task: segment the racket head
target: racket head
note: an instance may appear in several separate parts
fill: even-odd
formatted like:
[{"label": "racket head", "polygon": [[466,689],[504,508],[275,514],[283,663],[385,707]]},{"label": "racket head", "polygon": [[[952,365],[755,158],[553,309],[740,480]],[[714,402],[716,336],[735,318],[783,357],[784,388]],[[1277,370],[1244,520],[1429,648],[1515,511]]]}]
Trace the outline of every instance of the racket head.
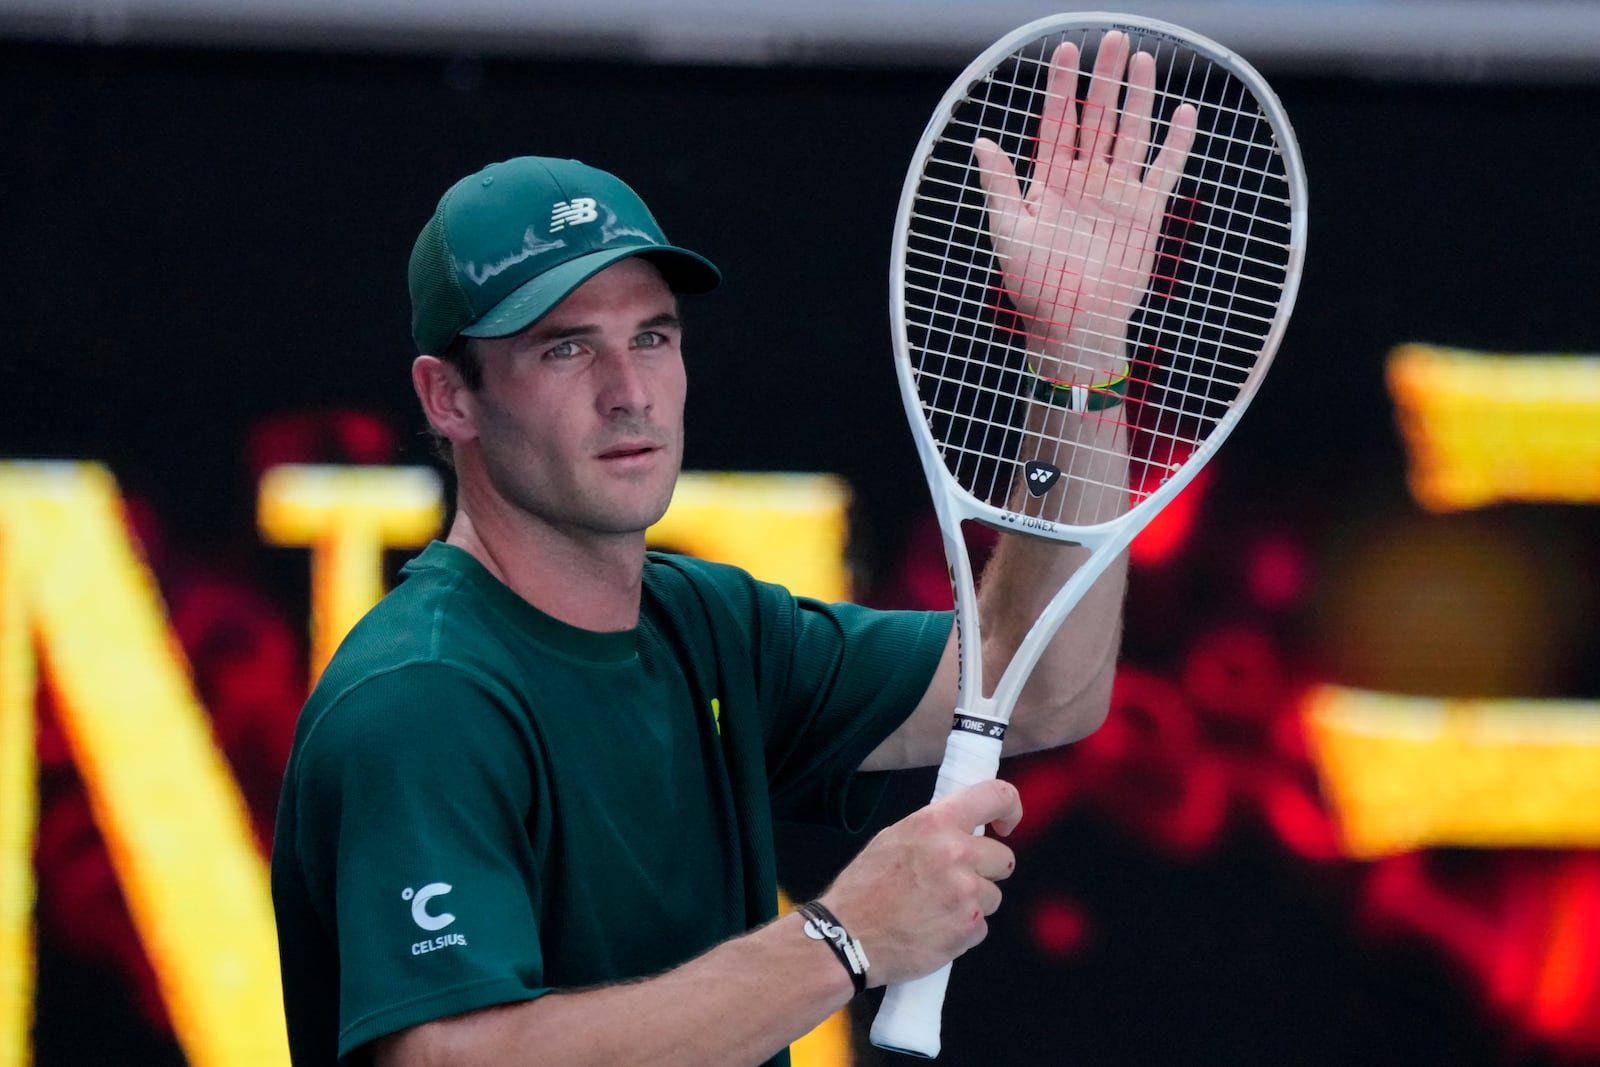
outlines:
[{"label": "racket head", "polygon": [[[1141,526],[1193,477],[1235,425],[1259,387],[1287,325],[1299,283],[1306,241],[1307,189],[1298,145],[1280,102],[1256,70],[1222,45],[1170,23],[1122,14],[1089,12],[1038,19],[1006,36],[974,60],[945,94],[922,136],[903,185],[891,262],[891,317],[902,397],[928,480],[948,512],[1000,528],[1094,546]],[[1195,141],[1165,211],[1151,282],[1138,297],[1127,331],[1128,383],[1123,404],[1083,416],[1077,436],[1045,437],[1025,427],[1037,382],[988,237],[986,200],[972,146],[979,136],[998,142],[1026,187],[1055,48],[1071,41],[1083,57],[1074,96],[1081,101],[1098,44],[1114,29],[1155,58],[1156,79],[1148,164],[1169,134],[1173,113],[1184,102],[1197,108]],[[1018,452],[1047,458],[1091,446],[1081,426],[1090,419],[1121,421],[1129,453],[1127,511],[1115,519],[1089,523],[1066,506],[1067,492],[1029,502],[1027,516],[1006,506],[1014,478],[1025,476]],[[1078,499],[1124,487],[1086,483]],[[1075,477],[1064,462],[1053,462],[1065,482]]]}]

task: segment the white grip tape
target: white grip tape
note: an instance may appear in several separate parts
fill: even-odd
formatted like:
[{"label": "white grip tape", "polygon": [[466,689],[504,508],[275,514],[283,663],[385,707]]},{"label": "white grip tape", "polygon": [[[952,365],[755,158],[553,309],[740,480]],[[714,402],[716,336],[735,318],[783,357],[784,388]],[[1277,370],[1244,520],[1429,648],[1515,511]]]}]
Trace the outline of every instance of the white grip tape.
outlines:
[{"label": "white grip tape", "polygon": [[942,1008],[952,964],[946,963],[934,972],[917,979],[887,987],[870,1032],[871,1042],[877,1047],[930,1059],[937,1056],[941,1047]]},{"label": "white grip tape", "polygon": [[[941,1048],[942,1007],[952,966],[948,963],[924,977],[888,986],[871,1029],[870,1038],[874,1046],[926,1058],[936,1058]],[[998,770],[1002,744],[1000,739],[954,730],[949,738],[933,796],[935,802],[964,787],[994,778]],[[984,828],[980,826],[974,832],[981,835]]]},{"label": "white grip tape", "polygon": [[939,771],[932,799],[935,803],[961,788],[994,778],[998,771],[1002,743],[1000,739],[962,731],[952,731],[948,738],[945,752]]}]

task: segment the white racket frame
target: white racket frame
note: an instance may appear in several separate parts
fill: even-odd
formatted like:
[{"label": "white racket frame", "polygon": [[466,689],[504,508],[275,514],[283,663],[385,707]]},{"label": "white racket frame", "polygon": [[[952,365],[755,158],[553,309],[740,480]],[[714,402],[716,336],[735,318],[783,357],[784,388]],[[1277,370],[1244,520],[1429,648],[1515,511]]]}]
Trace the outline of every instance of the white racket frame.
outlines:
[{"label": "white racket frame", "polygon": [[[957,77],[930,118],[908,169],[900,200],[890,266],[891,317],[897,375],[905,410],[931,491],[955,591],[960,677],[956,716],[1007,724],[1019,693],[1052,637],[1075,605],[1145,525],[1193,479],[1229,435],[1256,394],[1278,348],[1295,302],[1305,254],[1307,185],[1297,142],[1280,101],[1256,70],[1235,53],[1205,36],[1161,20],[1110,12],[1083,12],[1044,17],[1020,27],[984,51]],[[909,223],[930,154],[972,86],[1021,48],[1041,38],[1080,31],[1103,33],[1118,29],[1136,37],[1164,39],[1223,67],[1251,91],[1277,138],[1291,203],[1288,257],[1278,309],[1261,345],[1261,351],[1228,409],[1200,445],[1160,486],[1114,520],[1085,526],[1048,521],[991,504],[968,493],[948,469],[924,413],[908,336],[905,291]],[[974,577],[961,526],[969,518],[998,529],[1087,547],[1092,553],[1057,591],[1025,636],[989,697],[983,694],[982,654]],[[880,1047],[932,1059],[939,1053],[942,1010],[950,963],[926,977],[889,987],[871,1030],[871,1041]],[[997,775],[1003,738],[953,728],[940,769],[932,800]]]}]

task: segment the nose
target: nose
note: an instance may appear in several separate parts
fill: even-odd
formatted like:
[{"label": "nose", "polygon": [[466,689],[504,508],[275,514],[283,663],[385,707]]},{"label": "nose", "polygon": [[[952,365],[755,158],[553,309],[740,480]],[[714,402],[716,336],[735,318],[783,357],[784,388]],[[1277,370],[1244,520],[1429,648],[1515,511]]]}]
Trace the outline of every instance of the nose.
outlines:
[{"label": "nose", "polygon": [[643,414],[650,410],[652,403],[648,375],[633,351],[607,351],[598,362],[600,381],[597,393],[597,401],[603,414]]}]

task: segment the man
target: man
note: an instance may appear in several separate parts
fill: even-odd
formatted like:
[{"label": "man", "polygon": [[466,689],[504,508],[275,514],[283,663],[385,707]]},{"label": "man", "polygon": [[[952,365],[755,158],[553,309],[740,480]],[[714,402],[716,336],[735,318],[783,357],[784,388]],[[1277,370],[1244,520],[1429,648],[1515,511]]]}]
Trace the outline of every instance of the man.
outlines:
[{"label": "man", "polygon": [[[777,817],[859,826],[882,787],[877,772],[938,761],[957,692],[951,616],[808,603],[727,566],[646,552],[645,530],[665,512],[681,462],[686,381],[677,295],[711,290],[720,276],[704,257],[670,244],[635,193],[615,177],[571,160],[524,158],[493,165],[451,187],[418,240],[411,264],[416,393],[457,474],[457,509],[447,536],[407,566],[403,582],[353,630],[305,707],[285,785],[272,866],[289,1028],[295,1063],[461,1064],[786,1063],[786,1047],[862,989],[928,974],[982,940],[1015,857],[978,825],[1006,835],[1022,816],[1015,789],[999,780],[969,787],[877,834],[815,904],[846,933],[841,943],[817,939],[801,915],[776,916],[771,823]],[[1007,751],[1059,745],[1090,732],[1105,716],[1118,637],[1122,571],[1113,567],[1064,626],[1018,703]],[[981,599],[986,657],[1002,663],[1082,551],[1006,537],[986,572]],[[1011,299],[1037,329],[1040,360],[1074,337],[1048,278],[1025,280]],[[992,144],[978,145],[991,189],[1020,197],[1015,173]],[[996,211],[997,249],[1028,224],[1027,213]],[[1101,50],[1122,76],[1126,42]],[[1040,418],[1081,418],[1054,408]]]}]

